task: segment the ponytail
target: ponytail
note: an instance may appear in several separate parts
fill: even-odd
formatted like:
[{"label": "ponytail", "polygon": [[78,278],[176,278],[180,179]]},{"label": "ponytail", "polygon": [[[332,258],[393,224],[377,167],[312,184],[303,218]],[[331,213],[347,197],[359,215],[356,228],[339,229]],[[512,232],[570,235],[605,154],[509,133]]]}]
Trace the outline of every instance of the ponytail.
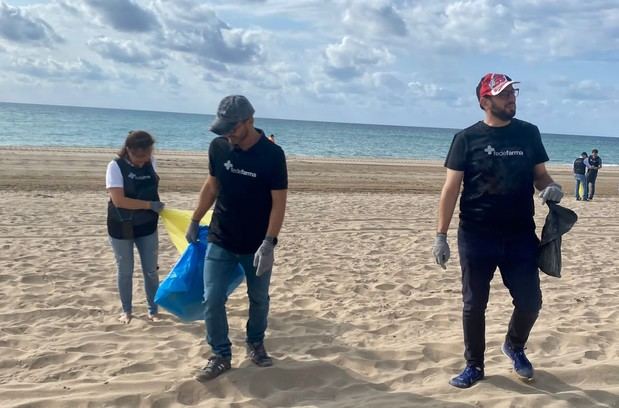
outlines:
[{"label": "ponytail", "polygon": [[124,144],[117,154],[121,158],[127,158],[128,154],[127,149],[135,150],[144,150],[148,149],[153,146],[155,142],[154,138],[147,132],[142,130],[137,130],[133,131],[130,131],[127,136]]}]

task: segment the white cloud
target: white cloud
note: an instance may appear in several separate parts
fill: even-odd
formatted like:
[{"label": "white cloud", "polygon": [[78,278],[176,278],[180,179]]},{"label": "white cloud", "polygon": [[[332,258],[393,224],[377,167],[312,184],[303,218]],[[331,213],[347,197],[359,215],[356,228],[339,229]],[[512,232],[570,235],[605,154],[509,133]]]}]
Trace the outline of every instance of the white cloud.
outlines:
[{"label": "white cloud", "polygon": [[343,23],[360,35],[369,32],[374,35],[383,35],[406,36],[408,31],[405,22],[399,13],[389,1],[380,1],[378,2],[353,2],[344,14]]},{"label": "white cloud", "polygon": [[13,42],[18,43],[41,45],[48,45],[62,41],[61,37],[57,35],[53,28],[44,20],[33,16],[19,8],[10,6],[0,0],[0,37]]},{"label": "white cloud", "polygon": [[235,64],[246,64],[255,63],[260,57],[263,51],[260,41],[260,33],[255,30],[246,30],[231,27],[219,19],[213,10],[201,4],[187,0],[183,0],[178,4],[185,7],[166,7],[160,2],[157,7],[163,22],[164,28],[161,34],[161,45],[172,50],[190,54],[196,58],[194,59],[208,68],[212,63]]},{"label": "white cloud", "polygon": [[388,72],[376,72],[371,75],[372,86],[377,89],[387,89],[393,91],[400,92],[406,88],[406,83],[399,78],[397,74]]},{"label": "white cloud", "polygon": [[169,31],[165,33],[163,45],[172,50],[187,53],[197,57],[197,61],[202,61],[207,67],[209,62],[216,62],[234,64],[247,64],[256,62],[259,58],[262,52],[261,46],[253,32],[236,29],[219,29],[212,27],[205,26],[191,31]]},{"label": "white cloud", "polygon": [[409,82],[407,85],[411,91],[414,96],[424,98],[434,98],[440,95],[443,90],[435,84],[426,84],[419,82]]},{"label": "white cloud", "polygon": [[160,50],[154,50],[133,41],[127,40],[117,40],[102,36],[88,41],[87,44],[96,52],[100,55],[111,60],[127,64],[138,65],[151,66],[162,69],[165,65],[163,61],[166,57]]},{"label": "white cloud", "polygon": [[157,18],[151,11],[141,6],[136,2],[132,0],[84,0],[86,5],[90,7],[104,22],[109,24],[117,30],[125,32],[149,32],[157,29],[159,25]]},{"label": "white cloud", "polygon": [[588,79],[589,80],[583,80],[570,85],[567,89],[567,97],[572,100],[595,101],[614,99],[619,100],[619,88],[613,83],[611,83],[604,85],[597,81]]},{"label": "white cloud", "polygon": [[51,58],[44,59],[32,58],[20,58],[13,59],[10,68],[15,72],[53,81],[73,82],[94,81],[106,80],[109,76],[98,66],[79,57],[76,61],[66,62],[57,61]]},{"label": "white cloud", "polygon": [[342,80],[347,80],[361,75],[368,69],[386,65],[392,62],[394,58],[392,54],[385,48],[372,47],[362,41],[345,36],[340,43],[328,45],[325,51],[326,60],[324,70],[330,76]]},{"label": "white cloud", "polygon": [[[177,75],[161,70],[151,71],[146,73],[125,71],[120,71],[116,74],[115,83],[120,84],[125,91],[135,91],[142,87],[152,87],[154,84],[161,98],[165,98],[168,92],[174,92],[175,96],[181,90],[183,85],[182,81]],[[143,93],[141,89],[139,93]]]},{"label": "white cloud", "polygon": [[173,26],[173,28],[180,31],[190,29],[187,26],[188,23],[195,23],[224,28],[228,28],[228,25],[219,19],[212,6],[207,3],[195,0],[176,0],[172,2],[165,0],[154,0],[154,9],[159,16],[169,26]]}]

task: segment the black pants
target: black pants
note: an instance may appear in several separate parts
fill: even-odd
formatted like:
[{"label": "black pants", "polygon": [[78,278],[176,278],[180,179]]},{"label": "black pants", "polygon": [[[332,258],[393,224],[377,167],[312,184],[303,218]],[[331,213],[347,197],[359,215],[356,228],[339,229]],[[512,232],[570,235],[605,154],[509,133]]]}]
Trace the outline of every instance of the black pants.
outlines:
[{"label": "black pants", "polygon": [[589,199],[593,199],[595,191],[595,185],[598,172],[596,170],[594,171],[588,171],[586,176],[587,178],[587,182],[589,186],[588,192],[589,196]]},{"label": "black pants", "polygon": [[460,227],[458,234],[458,246],[462,271],[463,315],[465,358],[468,365],[484,366],[485,339],[485,312],[489,296],[490,283],[498,266],[504,285],[508,288],[513,300],[514,309],[505,340],[517,349],[524,347],[541,308],[542,302],[539,274],[537,267],[538,239],[533,230],[516,234],[483,233],[466,231]]}]

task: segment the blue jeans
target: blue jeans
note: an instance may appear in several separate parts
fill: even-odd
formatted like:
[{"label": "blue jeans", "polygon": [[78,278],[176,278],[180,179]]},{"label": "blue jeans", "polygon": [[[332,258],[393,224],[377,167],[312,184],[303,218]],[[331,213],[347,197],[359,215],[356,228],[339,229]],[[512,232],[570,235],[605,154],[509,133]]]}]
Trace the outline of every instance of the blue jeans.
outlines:
[{"label": "blue jeans", "polygon": [[132,285],[134,265],[134,254],[133,247],[136,246],[138,250],[141,262],[144,279],[144,285],[148,306],[148,310],[150,314],[154,314],[158,312],[158,307],[154,302],[154,298],[159,285],[158,268],[158,232],[156,231],[149,235],[131,239],[117,239],[110,236],[109,239],[114,252],[117,265],[117,281],[123,312],[131,314],[132,310]]},{"label": "blue jeans", "polygon": [[206,298],[205,303],[205,315],[206,337],[208,343],[211,347],[214,354],[227,358],[231,358],[231,343],[228,337],[229,330],[225,305],[227,299],[226,292],[232,273],[240,262],[245,272],[249,302],[249,316],[246,327],[246,342],[254,344],[263,342],[267,325],[270,298],[269,290],[271,271],[267,271],[260,277],[256,277],[253,262],[254,254],[236,254],[210,242],[206,254],[204,269],[204,286]]},{"label": "blue jeans", "polygon": [[468,365],[484,367],[485,337],[485,311],[489,299],[490,283],[498,266],[504,284],[509,290],[514,308],[505,340],[515,349],[523,349],[542,306],[542,295],[537,264],[538,246],[539,242],[534,231],[508,234],[485,234],[466,231],[461,228],[458,231],[458,246],[462,271],[463,317],[465,356]]},{"label": "blue jeans", "polygon": [[[588,199],[588,186],[587,179],[585,175],[586,174],[574,174],[575,180],[576,178],[575,191],[575,197],[578,199]],[[583,187],[583,197],[580,197],[579,192],[580,185],[584,186]]]}]

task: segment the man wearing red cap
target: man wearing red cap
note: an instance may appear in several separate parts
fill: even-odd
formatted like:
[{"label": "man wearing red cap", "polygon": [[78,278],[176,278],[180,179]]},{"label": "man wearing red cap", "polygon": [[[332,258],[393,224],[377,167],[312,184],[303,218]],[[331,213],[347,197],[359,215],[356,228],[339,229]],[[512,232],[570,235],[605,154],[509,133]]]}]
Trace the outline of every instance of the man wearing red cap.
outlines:
[{"label": "man wearing red cap", "polygon": [[538,239],[535,233],[533,192],[538,189],[543,202],[552,201],[559,202],[563,195],[561,188],[548,174],[544,164],[548,159],[538,128],[531,124],[514,118],[516,111],[516,99],[519,90],[512,86],[517,83],[506,75],[489,73],[480,80],[476,92],[481,109],[486,113],[484,119],[455,135],[445,162],[447,172],[439,203],[437,233],[433,249],[436,261],[444,270],[450,255],[447,234],[461,187],[458,244],[462,274],[463,321],[466,367],[460,374],[450,380],[450,385],[466,389],[484,378],[485,329],[485,312],[489,296],[490,284],[497,266],[513,300],[514,308],[502,351],[510,360],[516,374],[522,378],[533,378],[533,367],[524,353],[525,345],[541,308],[542,300],[537,264]]}]

